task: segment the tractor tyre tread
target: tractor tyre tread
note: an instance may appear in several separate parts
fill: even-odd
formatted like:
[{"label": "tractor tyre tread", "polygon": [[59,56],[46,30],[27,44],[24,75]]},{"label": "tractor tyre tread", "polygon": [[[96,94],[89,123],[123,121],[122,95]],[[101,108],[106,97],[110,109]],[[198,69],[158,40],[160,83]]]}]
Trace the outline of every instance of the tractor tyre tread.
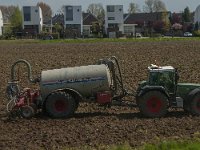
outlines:
[{"label": "tractor tyre tread", "polygon": [[[167,114],[168,108],[168,100],[167,96],[159,91],[150,91],[146,93],[143,96],[138,99],[138,104],[140,112],[146,117],[153,118],[157,118],[162,117]],[[160,104],[159,109],[158,107],[158,111],[157,109],[156,112],[150,110],[150,109],[148,105],[148,101],[151,101],[149,100],[153,98],[155,97]],[[153,107],[155,106],[150,106]]]},{"label": "tractor tyre tread", "polygon": [[[48,97],[45,103],[45,110],[50,117],[55,118],[66,118],[70,117],[74,114],[75,106],[75,101],[72,95],[69,93],[62,91],[57,91],[59,92],[54,92],[50,95]],[[57,101],[58,101],[61,100],[64,105],[67,105],[65,110],[60,111],[60,112],[56,110],[55,106]]]},{"label": "tractor tyre tread", "polygon": [[200,93],[196,94],[190,103],[190,112],[193,116],[194,115],[200,116]]}]

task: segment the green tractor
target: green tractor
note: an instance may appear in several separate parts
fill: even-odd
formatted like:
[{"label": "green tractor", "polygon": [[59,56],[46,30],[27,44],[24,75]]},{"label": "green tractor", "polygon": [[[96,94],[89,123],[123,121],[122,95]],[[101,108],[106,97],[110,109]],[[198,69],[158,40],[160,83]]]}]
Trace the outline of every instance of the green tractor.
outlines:
[{"label": "green tractor", "polygon": [[178,83],[179,76],[178,73],[177,69],[176,69],[171,66],[164,66],[162,67],[154,65],[151,65],[148,69],[148,78],[146,81],[142,81],[139,85],[136,95],[136,101],[140,111],[144,116],[149,117],[161,117],[165,115],[170,107],[181,108],[183,108],[185,111],[190,113],[194,115],[200,115],[200,84],[184,83]]}]

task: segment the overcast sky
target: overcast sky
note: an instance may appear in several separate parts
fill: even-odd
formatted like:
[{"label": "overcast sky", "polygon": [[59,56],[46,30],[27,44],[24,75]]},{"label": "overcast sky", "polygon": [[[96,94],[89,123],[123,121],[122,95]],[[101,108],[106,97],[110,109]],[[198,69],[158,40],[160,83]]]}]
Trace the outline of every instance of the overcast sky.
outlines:
[{"label": "overcast sky", "polygon": [[[37,4],[37,2],[44,2],[50,5],[53,11],[53,13],[57,13],[59,9],[60,9],[62,5],[82,5],[84,11],[85,10],[86,10],[89,4],[94,3],[102,3],[105,7],[105,5],[116,4],[124,5],[124,11],[126,12],[128,8],[129,3],[132,2],[136,3],[140,6],[141,10],[142,10],[144,3],[145,0],[0,0],[0,5],[17,5],[20,7],[27,5],[33,6]],[[165,3],[168,10],[174,12],[178,12],[183,11],[183,9],[187,6],[189,7],[191,11],[195,11],[196,8],[199,4],[200,6],[200,0],[163,0],[164,4]]]}]

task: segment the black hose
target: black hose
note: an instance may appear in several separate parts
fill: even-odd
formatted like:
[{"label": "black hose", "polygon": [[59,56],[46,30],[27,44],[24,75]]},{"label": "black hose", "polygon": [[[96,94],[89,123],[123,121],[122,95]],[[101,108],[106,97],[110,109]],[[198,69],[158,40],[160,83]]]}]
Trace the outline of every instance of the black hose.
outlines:
[{"label": "black hose", "polygon": [[38,81],[38,79],[33,79],[32,76],[32,71],[30,63],[28,61],[21,59],[17,61],[12,65],[11,70],[11,79],[12,83],[13,81],[17,81],[15,79],[16,74],[15,73],[15,66],[20,63],[22,63],[26,65],[28,70],[28,78],[29,82],[33,83],[37,83]]},{"label": "black hose", "polygon": [[[112,74],[113,72],[113,77],[115,89],[115,91],[116,96],[113,97],[113,99],[120,99],[126,96],[127,94],[126,88],[125,90],[124,87],[122,78],[121,71],[118,61],[118,59],[114,56],[113,55],[110,59],[114,66],[115,65],[116,65],[119,76],[117,76],[114,68],[113,67]],[[118,96],[116,93],[117,93],[118,89],[118,85],[121,91],[121,92]]]}]

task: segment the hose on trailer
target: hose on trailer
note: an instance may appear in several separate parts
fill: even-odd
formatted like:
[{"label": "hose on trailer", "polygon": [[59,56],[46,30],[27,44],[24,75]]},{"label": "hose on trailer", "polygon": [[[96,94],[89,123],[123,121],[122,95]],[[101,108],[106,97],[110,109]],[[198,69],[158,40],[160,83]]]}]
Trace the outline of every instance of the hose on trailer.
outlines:
[{"label": "hose on trailer", "polygon": [[114,94],[113,99],[114,100],[120,100],[124,97],[129,94],[125,88],[124,87],[121,71],[120,66],[118,60],[115,56],[113,56],[108,59],[99,60],[98,64],[103,64],[107,65],[109,69],[111,74],[112,80],[113,84],[112,82],[113,87],[110,89],[112,89]]},{"label": "hose on trailer", "polygon": [[[28,79],[30,83],[36,83],[40,81],[40,79],[39,78],[33,79],[32,75],[32,71],[31,66],[28,61],[21,59],[17,61],[11,66],[11,80],[12,81],[8,82],[8,85],[6,89],[7,96],[9,100],[15,102],[16,97],[19,96],[20,92],[20,88],[18,84],[18,80],[16,78],[16,65],[20,64],[21,63],[26,65],[28,74]],[[8,103],[7,107],[7,111],[10,105],[10,103]]]},{"label": "hose on trailer", "polygon": [[[121,97],[121,98],[125,96],[126,94],[126,90],[124,88],[122,76],[121,71],[118,60],[115,56],[112,56],[110,59],[112,62],[115,67],[116,65],[116,68],[113,67],[114,70],[112,70],[113,76],[115,78],[113,78],[115,85],[116,93],[118,89],[118,85],[119,87],[120,88],[122,93],[116,97]],[[115,72],[117,71],[118,73]]]},{"label": "hose on trailer", "polygon": [[39,82],[39,79],[37,79],[39,78],[33,79],[32,75],[32,71],[30,63],[28,61],[21,59],[17,61],[12,65],[11,70],[11,82],[16,81],[16,77],[15,70],[16,65],[22,63],[26,65],[28,74],[28,79],[30,83],[35,83]]}]

